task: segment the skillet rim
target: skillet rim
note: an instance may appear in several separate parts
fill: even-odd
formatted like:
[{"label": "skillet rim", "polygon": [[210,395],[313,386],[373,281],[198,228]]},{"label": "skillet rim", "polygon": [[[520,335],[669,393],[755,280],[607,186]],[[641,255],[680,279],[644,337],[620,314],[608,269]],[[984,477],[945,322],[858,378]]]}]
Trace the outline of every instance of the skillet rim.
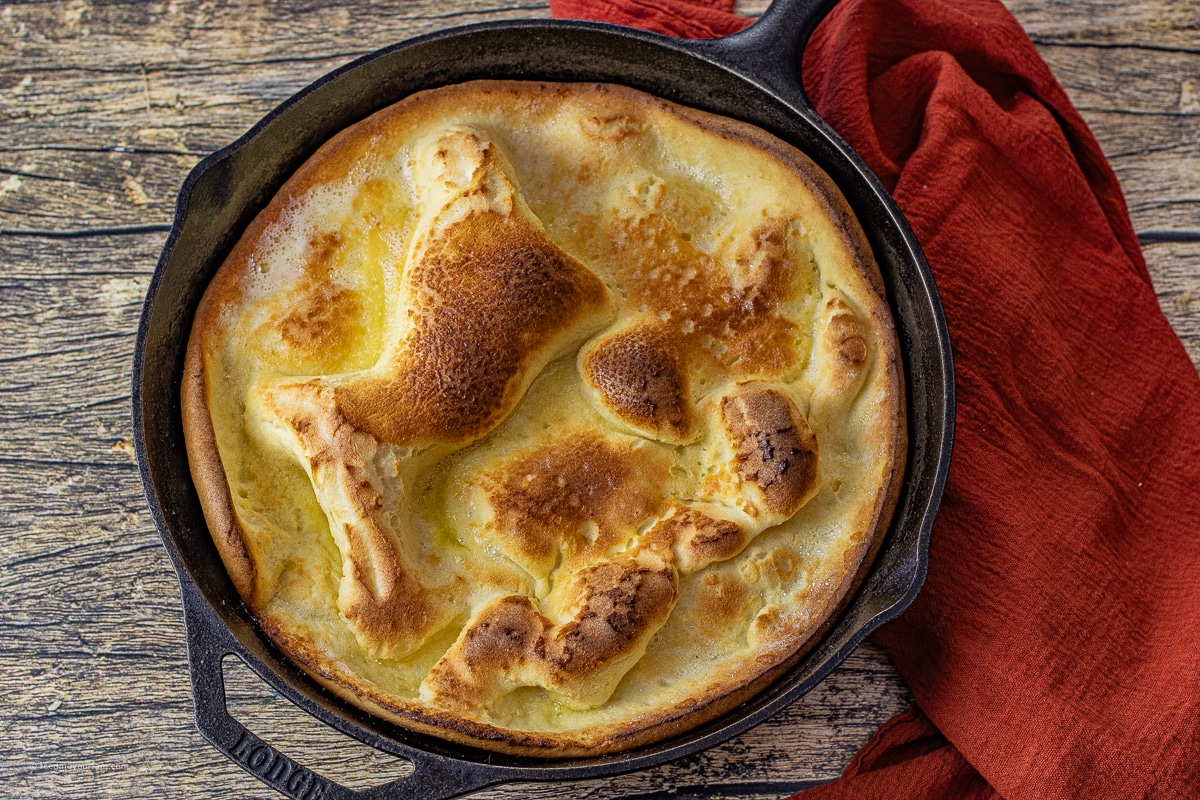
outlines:
[{"label": "skillet rim", "polygon": [[[236,655],[271,686],[314,717],[366,743],[423,765],[433,758],[488,768],[490,783],[517,780],[547,780],[592,777],[626,772],[671,760],[719,744],[767,719],[808,691],[842,661],[873,630],[898,615],[916,597],[927,569],[930,529],[948,469],[954,419],[952,365],[945,320],[929,268],[910,230],[888,195],[852,151],[816,117],[802,97],[783,98],[778,90],[720,57],[729,39],[689,42],[603,23],[550,20],[518,20],[481,23],[434,32],[385,47],[328,73],[279,104],[236,141],[203,159],[185,179],[178,197],[172,226],[150,284],[136,341],[132,396],[135,445],[140,473],[151,512],[180,581],[188,625],[189,656],[194,678],[197,660],[214,647]],[[831,653],[821,653],[830,636],[830,631],[801,662],[820,657],[820,666],[801,680],[784,675],[745,704],[706,724],[666,741],[605,756],[559,760],[499,755],[415,734],[351,708],[330,708],[345,705],[297,669],[281,670],[267,665],[229,624],[228,615],[245,616],[224,600],[233,585],[205,591],[187,549],[167,517],[168,509],[162,505],[147,438],[145,398],[148,345],[157,304],[168,269],[181,270],[171,262],[184,235],[198,184],[224,163],[232,161],[296,105],[345,76],[398,53],[474,36],[497,38],[509,33],[564,35],[557,48],[566,48],[571,35],[633,41],[635,47],[667,49],[686,61],[697,60],[757,90],[788,111],[796,125],[813,128],[813,136],[828,138],[847,166],[866,179],[867,187],[888,211],[896,235],[912,256],[910,265],[927,297],[934,325],[930,334],[939,346],[935,366],[940,366],[940,412],[943,416],[931,449],[937,463],[933,481],[917,494],[915,563],[906,592],[888,606],[870,616]],[[867,220],[856,209],[889,286],[889,305],[898,323],[902,320],[892,297],[893,265],[879,253],[872,234],[878,234],[879,220]],[[887,551],[896,546],[895,528],[907,498],[903,496],[880,552],[867,574],[875,574]],[[899,337],[911,407],[911,340]],[[810,150],[782,133],[739,115],[815,157]],[[728,116],[728,112],[672,97],[665,98]],[[401,98],[395,97],[359,113],[359,119]],[[855,606],[867,590],[866,581],[847,601]],[[833,178],[852,206],[856,204],[840,179]],[[903,493],[913,492],[907,467]],[[275,662],[289,663],[283,653],[270,653]],[[844,608],[833,623],[839,626],[849,611]],[[197,715],[203,699],[196,686]],[[310,155],[327,137],[321,137],[308,151]],[[194,304],[185,314],[189,330]],[[910,420],[910,463],[914,446]],[[609,78],[605,81],[630,85],[626,80]],[[220,593],[222,602],[214,603],[211,595]],[[177,350],[182,354],[186,331]],[[554,80],[579,80],[572,75]],[[279,183],[293,170],[286,169]],[[451,82],[470,80],[466,75]]]}]

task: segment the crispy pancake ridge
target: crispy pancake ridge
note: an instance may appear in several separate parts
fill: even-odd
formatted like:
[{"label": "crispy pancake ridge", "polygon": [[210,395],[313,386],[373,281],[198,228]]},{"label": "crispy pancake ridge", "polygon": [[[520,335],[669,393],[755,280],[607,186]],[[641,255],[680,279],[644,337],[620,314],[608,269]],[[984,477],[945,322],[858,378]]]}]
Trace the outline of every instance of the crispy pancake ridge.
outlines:
[{"label": "crispy pancake ridge", "polygon": [[906,446],[899,351],[878,272],[858,224],[832,183],[803,154],[756,128],[611,85],[479,81],[416,94],[339,133],[302,166],[248,228],[210,284],[192,325],[181,395],[190,464],[215,543],[241,596],[272,640],[315,679],[352,703],[413,729],[501,752],[562,757],[616,751],[677,734],[741,703],[802,657],[856,586],[882,540],[898,495]]}]

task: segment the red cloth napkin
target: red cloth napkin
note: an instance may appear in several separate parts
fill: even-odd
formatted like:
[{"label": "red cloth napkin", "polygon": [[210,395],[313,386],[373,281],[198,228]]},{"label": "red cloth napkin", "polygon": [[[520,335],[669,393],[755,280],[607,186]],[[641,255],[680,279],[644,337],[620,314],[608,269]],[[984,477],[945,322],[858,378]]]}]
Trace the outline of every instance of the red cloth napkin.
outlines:
[{"label": "red cloth napkin", "polygon": [[[999,0],[844,0],[818,29],[803,58],[804,84],[817,109],[876,171],[906,214],[932,266],[944,302],[955,353],[958,408],[954,459],[932,541],[928,581],[911,609],[876,635],[910,685],[920,709],[894,718],[858,753],[839,782],[803,793],[804,800],[844,798],[1200,798],[1200,377],[1160,310],[1115,177],[1091,134],[1021,29]],[[701,35],[736,28],[728,3],[697,0],[550,0],[554,14],[629,22],[660,31]],[[704,17],[703,26],[684,27],[679,19]]]},{"label": "red cloth napkin", "polygon": [[733,14],[734,0],[550,0],[551,13],[557,18],[589,19],[637,27],[683,38],[710,38],[731,34],[749,25],[753,21]]}]

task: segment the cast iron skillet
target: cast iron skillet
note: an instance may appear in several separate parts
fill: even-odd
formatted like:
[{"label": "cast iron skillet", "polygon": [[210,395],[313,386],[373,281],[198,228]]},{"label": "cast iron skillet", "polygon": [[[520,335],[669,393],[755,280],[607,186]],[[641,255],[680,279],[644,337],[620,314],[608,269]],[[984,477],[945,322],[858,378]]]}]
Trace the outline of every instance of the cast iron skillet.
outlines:
[{"label": "cast iron skillet", "polygon": [[[543,20],[481,24],[427,35],[377,51],[320,79],[279,106],[237,142],[203,160],[182,184],[173,225],[150,286],[138,334],[132,388],[135,447],[149,507],[180,580],[198,728],[209,741],[250,773],[291,798],[374,798],[440,800],[498,783],[596,778],[660,764],[726,741],[768,718],[810,690],[876,628],[895,617],[913,601],[925,578],[929,536],[949,464],[954,418],[954,391],[950,345],[940,302],[927,263],[900,212],[864,162],[816,115],[801,89],[798,58],[813,29],[836,0],[776,0],[758,22],[734,36],[708,41],[682,41],[631,29],[592,23]],[[753,123],[798,147],[834,178],[864,227],[883,274],[905,364],[909,437],[906,477],[888,538],[857,593],[817,646],[767,690],[718,719],[666,741],[617,754],[563,761],[506,756],[460,746],[408,731],[358,710],[325,691],[281,654],[258,629],[228,578],[207,530],[187,466],[179,404],[183,357],[195,309],[204,289],[243,230],[299,165],[336,132],[415,91],[480,78],[614,82],[676,102]],[[231,653],[241,659],[278,692],[324,722],[378,749],[412,761],[412,775],[358,793],[327,780],[278,752],[231,717],[225,707],[222,659]]]}]

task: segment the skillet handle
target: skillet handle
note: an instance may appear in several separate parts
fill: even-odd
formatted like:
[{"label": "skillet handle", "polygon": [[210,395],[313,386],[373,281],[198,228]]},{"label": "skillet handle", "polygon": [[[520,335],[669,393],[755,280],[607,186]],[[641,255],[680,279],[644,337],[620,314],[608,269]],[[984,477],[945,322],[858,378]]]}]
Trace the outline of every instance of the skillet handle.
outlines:
[{"label": "skillet handle", "polygon": [[231,634],[200,601],[187,602],[185,590],[185,624],[197,727],[205,739],[241,768],[292,800],[447,800],[502,781],[496,774],[469,762],[454,762],[415,752],[402,754],[415,766],[411,775],[375,787],[358,791],[341,785],[299,764],[257,736],[231,716],[227,708],[222,663],[226,655],[238,655]]},{"label": "skillet handle", "polygon": [[804,91],[801,75],[801,56],[814,30],[836,4],[838,0],[774,0],[756,22],[739,32],[722,38],[689,42],[702,54],[707,54],[734,67],[747,76],[766,85],[788,100],[802,113],[811,117],[816,116]]}]

